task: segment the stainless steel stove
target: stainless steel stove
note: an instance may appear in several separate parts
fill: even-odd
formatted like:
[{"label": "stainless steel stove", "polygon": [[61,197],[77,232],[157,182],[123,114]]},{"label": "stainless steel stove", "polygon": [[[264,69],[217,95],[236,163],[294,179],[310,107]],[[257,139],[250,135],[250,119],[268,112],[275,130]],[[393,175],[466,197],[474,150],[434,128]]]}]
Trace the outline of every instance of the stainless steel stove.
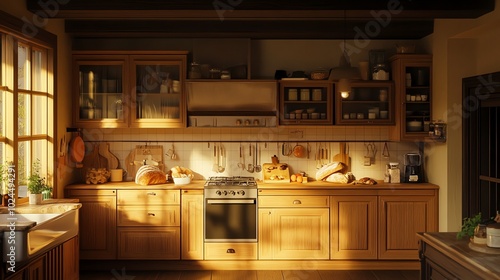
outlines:
[{"label": "stainless steel stove", "polygon": [[232,177],[209,177],[204,186],[204,193],[205,209],[204,218],[205,222],[204,237],[205,242],[257,242],[257,183],[253,177],[248,177],[234,176]]}]

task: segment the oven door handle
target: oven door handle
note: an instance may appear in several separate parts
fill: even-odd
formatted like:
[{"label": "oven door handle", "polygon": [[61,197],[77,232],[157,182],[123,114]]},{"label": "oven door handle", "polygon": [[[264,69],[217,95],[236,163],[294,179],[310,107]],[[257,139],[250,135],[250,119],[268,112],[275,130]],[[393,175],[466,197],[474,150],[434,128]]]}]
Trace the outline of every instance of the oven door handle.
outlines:
[{"label": "oven door handle", "polygon": [[255,204],[255,200],[253,199],[232,199],[228,200],[220,199],[207,199],[207,204]]}]

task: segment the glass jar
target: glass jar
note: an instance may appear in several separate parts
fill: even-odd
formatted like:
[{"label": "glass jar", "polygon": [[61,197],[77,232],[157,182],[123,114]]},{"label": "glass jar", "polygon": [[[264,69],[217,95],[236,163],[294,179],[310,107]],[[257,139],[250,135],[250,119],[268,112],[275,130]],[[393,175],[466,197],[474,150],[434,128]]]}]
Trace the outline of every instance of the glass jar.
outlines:
[{"label": "glass jar", "polygon": [[191,79],[199,79],[202,77],[201,73],[201,69],[199,64],[195,62],[192,62],[188,73],[188,78]]},{"label": "glass jar", "polygon": [[389,72],[385,64],[377,64],[374,68],[372,72],[372,79],[375,80],[389,80]]},{"label": "glass jar", "polygon": [[225,70],[221,71],[221,77],[219,78],[224,79],[231,79],[231,74],[228,70]]},{"label": "glass jar", "polygon": [[221,73],[220,69],[216,68],[211,68],[213,69],[210,69],[209,73],[210,79],[220,79],[221,77]]}]

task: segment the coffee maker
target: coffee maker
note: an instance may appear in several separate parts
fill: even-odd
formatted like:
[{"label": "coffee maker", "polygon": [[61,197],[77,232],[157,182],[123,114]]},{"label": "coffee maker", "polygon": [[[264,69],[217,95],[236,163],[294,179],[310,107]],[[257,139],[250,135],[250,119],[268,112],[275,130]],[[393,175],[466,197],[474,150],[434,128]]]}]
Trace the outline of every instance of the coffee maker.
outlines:
[{"label": "coffee maker", "polygon": [[424,181],[423,174],[423,170],[422,166],[421,155],[418,153],[407,153],[405,156],[405,166],[404,181],[407,183],[419,183]]}]

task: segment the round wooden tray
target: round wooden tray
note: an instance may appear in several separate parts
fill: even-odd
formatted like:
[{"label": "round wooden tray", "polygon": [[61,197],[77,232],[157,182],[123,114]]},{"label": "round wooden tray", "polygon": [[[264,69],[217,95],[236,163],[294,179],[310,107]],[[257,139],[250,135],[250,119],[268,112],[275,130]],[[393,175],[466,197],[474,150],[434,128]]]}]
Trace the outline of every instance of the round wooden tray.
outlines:
[{"label": "round wooden tray", "polygon": [[500,248],[495,248],[489,247],[485,244],[478,244],[471,242],[469,242],[469,248],[475,251],[483,253],[492,254],[499,254],[500,256]]}]

